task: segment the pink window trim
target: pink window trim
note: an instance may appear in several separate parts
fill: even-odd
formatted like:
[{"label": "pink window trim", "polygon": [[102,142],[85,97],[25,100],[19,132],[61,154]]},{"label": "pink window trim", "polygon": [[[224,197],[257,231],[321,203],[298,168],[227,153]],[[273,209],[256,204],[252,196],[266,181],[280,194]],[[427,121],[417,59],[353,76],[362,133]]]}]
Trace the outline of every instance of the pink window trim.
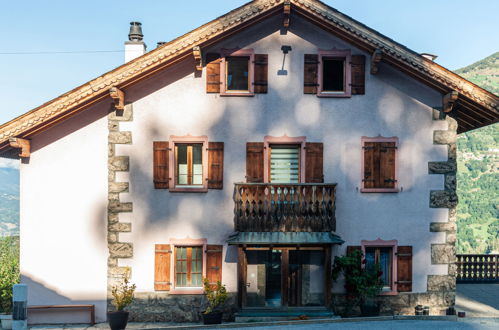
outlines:
[{"label": "pink window trim", "polygon": [[269,173],[270,170],[269,165],[270,157],[269,153],[271,144],[281,144],[300,145],[300,182],[303,183],[305,182],[305,175],[306,153],[305,149],[306,143],[306,136],[293,137],[289,137],[285,135],[281,137],[265,136],[264,139],[264,182],[269,184],[270,180]]},{"label": "pink window trim", "polygon": [[[254,49],[222,49],[221,52],[222,58],[220,74],[221,83],[220,96],[254,96]],[[248,70],[249,80],[248,92],[233,92],[227,91],[226,80],[226,66],[227,64],[226,57],[230,57],[232,56],[236,57],[241,56],[249,56]]]},{"label": "pink window trim", "polygon": [[[322,97],[351,97],[351,50],[319,50],[319,56],[318,79],[318,85],[317,96]],[[323,57],[330,57],[343,58],[345,59],[344,72],[344,93],[338,92],[323,92]]]},{"label": "pink window trim", "polygon": [[395,154],[395,180],[397,180],[394,188],[365,188],[364,186],[365,182],[363,181],[364,175],[364,147],[366,142],[395,142],[395,146],[398,148],[399,142],[398,137],[384,137],[380,136],[376,137],[370,137],[362,136],[361,139],[361,187],[360,191],[364,193],[394,193],[399,192],[398,184],[399,184],[398,177],[399,179],[398,166],[398,149]]},{"label": "pink window trim", "polygon": [[366,247],[392,247],[392,276],[391,291],[382,291],[379,295],[398,295],[397,286],[397,257],[396,252],[397,254],[398,240],[383,240],[379,238],[371,241],[367,240],[361,240],[361,247],[363,255],[365,255]]},{"label": "pink window trim", "polygon": [[[175,251],[175,247],[188,246],[202,246],[203,256],[203,267],[202,278],[206,277],[206,257],[207,243],[207,239],[204,238],[200,239],[193,239],[189,238],[181,239],[170,238],[171,251]],[[175,264],[176,266],[175,257],[175,253],[172,252],[170,266],[172,264],[170,274],[170,280],[172,288],[169,292],[171,294],[176,294],[180,295],[185,294],[204,294],[204,291],[202,287],[184,288],[185,287],[176,288],[175,275]]]},{"label": "pink window trim", "polygon": [[[169,192],[208,192],[208,136],[193,136],[189,135],[185,136],[174,136],[170,136],[169,145],[170,152],[169,153]],[[179,143],[202,143],[203,145],[202,149],[203,177],[203,183],[202,187],[197,188],[184,187],[176,185],[176,175],[175,152],[175,144]]]}]

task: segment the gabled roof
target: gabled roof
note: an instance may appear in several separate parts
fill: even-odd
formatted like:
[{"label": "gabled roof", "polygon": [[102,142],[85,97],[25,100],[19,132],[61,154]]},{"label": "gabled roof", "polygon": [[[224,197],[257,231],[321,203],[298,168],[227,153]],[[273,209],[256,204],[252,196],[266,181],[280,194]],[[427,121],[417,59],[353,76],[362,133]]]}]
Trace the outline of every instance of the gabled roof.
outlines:
[{"label": "gabled roof", "polygon": [[387,63],[444,94],[454,91],[458,92],[458,98],[450,115],[456,118],[459,124],[459,132],[464,132],[498,122],[499,118],[499,97],[483,89],[428,59],[368,27],[317,0],[254,0],[152,51],[64,94],[0,126],[0,154],[9,151],[9,137],[28,138],[87,108],[91,105],[109,96],[109,89],[113,87],[126,88],[148,77],[165,68],[193,55],[193,47],[198,46],[202,49],[217,42],[273,15],[282,14],[284,5],[291,4],[291,14],[296,14],[309,20],[314,24],[361,49],[370,53],[377,51],[382,53],[382,62]]}]

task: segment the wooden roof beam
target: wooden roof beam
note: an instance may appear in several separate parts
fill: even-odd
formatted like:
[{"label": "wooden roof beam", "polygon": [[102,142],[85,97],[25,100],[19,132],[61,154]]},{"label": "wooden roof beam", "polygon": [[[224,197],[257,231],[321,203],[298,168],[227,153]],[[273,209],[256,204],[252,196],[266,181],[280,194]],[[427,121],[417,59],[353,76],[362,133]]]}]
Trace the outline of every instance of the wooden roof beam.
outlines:
[{"label": "wooden roof beam", "polygon": [[113,100],[114,104],[116,110],[124,110],[124,92],[116,87],[113,87],[109,90],[110,96]]},{"label": "wooden roof beam", "polygon": [[20,149],[19,157],[24,158],[30,157],[30,140],[19,138],[11,137],[13,138],[9,138],[9,146],[15,148]]},{"label": "wooden roof beam", "polygon": [[380,64],[383,56],[383,52],[379,49],[376,49],[373,53],[371,57],[371,71],[370,69],[371,74],[375,74],[378,73]]},{"label": "wooden roof beam", "polygon": [[196,64],[196,70],[198,71],[202,71],[203,67],[202,62],[202,56],[201,49],[199,46],[195,46],[194,48],[193,46],[193,54]]},{"label": "wooden roof beam", "polygon": [[289,0],[285,0],[283,4],[283,13],[284,17],[283,24],[284,28],[289,28],[290,22],[290,16],[291,8],[291,4]]},{"label": "wooden roof beam", "polygon": [[458,98],[459,94],[457,91],[452,91],[444,96],[443,97],[443,106],[442,108],[444,113],[448,113],[452,111],[456,102]]}]

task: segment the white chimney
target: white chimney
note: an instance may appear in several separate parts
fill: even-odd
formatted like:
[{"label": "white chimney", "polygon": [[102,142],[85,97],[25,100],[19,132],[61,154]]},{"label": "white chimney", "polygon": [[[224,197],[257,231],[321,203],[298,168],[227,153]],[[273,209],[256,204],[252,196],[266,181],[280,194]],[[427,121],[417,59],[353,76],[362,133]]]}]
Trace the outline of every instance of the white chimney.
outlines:
[{"label": "white chimney", "polygon": [[427,59],[432,60],[430,61],[434,61],[438,56],[433,54],[427,53],[421,53],[420,55]]},{"label": "white chimney", "polygon": [[126,63],[132,60],[145,54],[146,50],[146,45],[143,41],[143,36],[140,22],[131,22],[130,24],[129,41],[125,41],[125,63]]}]

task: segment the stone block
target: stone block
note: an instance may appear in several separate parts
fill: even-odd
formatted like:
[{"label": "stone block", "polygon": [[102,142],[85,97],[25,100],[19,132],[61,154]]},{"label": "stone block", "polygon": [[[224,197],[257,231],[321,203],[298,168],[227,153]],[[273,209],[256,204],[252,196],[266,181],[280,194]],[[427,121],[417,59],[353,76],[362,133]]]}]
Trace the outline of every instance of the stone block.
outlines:
[{"label": "stone block", "polygon": [[448,116],[447,115],[446,120],[448,124],[448,130],[451,131],[457,131],[458,125],[457,121],[453,118]]},{"label": "stone block", "polygon": [[112,243],[108,244],[109,251],[111,257],[122,258],[129,258],[133,257],[133,245],[130,243],[116,242],[118,243]]},{"label": "stone block", "polygon": [[456,224],[451,222],[432,222],[434,223],[430,223],[430,232],[454,232],[456,229]]},{"label": "stone block", "polygon": [[125,275],[127,270],[127,267],[109,267],[108,270],[108,276],[113,277],[121,277]]},{"label": "stone block", "polygon": [[109,170],[108,168],[108,182],[114,182],[116,177],[115,172],[114,170]]},{"label": "stone block", "polygon": [[110,201],[108,207],[108,211],[111,212],[132,212],[133,210],[133,204],[130,202],[122,203],[114,201]]},{"label": "stone block", "polygon": [[108,212],[108,224],[112,224],[118,222],[119,222],[119,217],[118,213],[112,213]]},{"label": "stone block", "polygon": [[457,169],[457,166],[455,162],[443,161],[441,162],[429,162],[428,165],[428,173],[431,174],[455,174]]},{"label": "stone block", "polygon": [[124,110],[115,110],[109,113],[108,118],[108,120],[113,121],[132,121],[133,119],[133,105],[131,104],[126,104],[124,108]]},{"label": "stone block", "polygon": [[111,232],[131,232],[131,223],[127,223],[119,222],[118,223],[114,223],[109,225],[107,229]]},{"label": "stone block", "polygon": [[108,141],[109,143],[120,144],[131,144],[132,142],[132,133],[128,131],[122,132],[117,131],[115,132],[109,132],[108,137]]},{"label": "stone block", "polygon": [[457,274],[457,265],[453,263],[452,263],[448,265],[448,274],[452,276],[456,276]]},{"label": "stone block", "polygon": [[455,263],[456,259],[456,255],[455,248],[453,245],[447,244],[432,244],[431,247],[431,260],[432,264],[444,264]]},{"label": "stone block", "polygon": [[457,187],[456,180],[456,175],[454,174],[446,174],[445,177],[444,186],[445,190],[456,191]]},{"label": "stone block", "polygon": [[118,260],[117,258],[113,258],[109,257],[107,261],[108,267],[109,268],[118,267]]},{"label": "stone block", "polygon": [[119,123],[118,121],[108,120],[108,131],[112,132],[116,132],[119,131]]},{"label": "stone block", "polygon": [[116,193],[108,192],[108,201],[111,202],[119,202],[119,193]]},{"label": "stone block", "polygon": [[119,238],[118,234],[115,232],[108,232],[107,236],[108,242],[109,243],[114,243],[118,242]]},{"label": "stone block", "polygon": [[433,208],[451,208],[456,206],[458,202],[458,197],[455,191],[446,191],[440,190],[438,191],[430,191],[430,207]]},{"label": "stone block", "polygon": [[456,143],[457,135],[455,131],[454,131],[435,130],[434,133],[433,138],[434,144],[452,144]]},{"label": "stone block", "polygon": [[108,143],[108,157],[113,157],[115,154],[115,144]]},{"label": "stone block", "polygon": [[432,116],[433,120],[443,120],[443,118],[441,118],[441,107],[434,107],[432,110]]},{"label": "stone block", "polygon": [[457,240],[455,232],[448,232],[446,236],[446,242],[447,244],[451,244],[453,245],[455,244]]},{"label": "stone block", "polygon": [[112,157],[109,157],[108,162],[108,169],[114,171],[128,171],[129,169],[129,156],[116,156]]},{"label": "stone block", "polygon": [[456,161],[457,159],[457,147],[455,143],[451,144],[449,144],[448,149],[448,159],[451,160]]},{"label": "stone block", "polygon": [[455,304],[455,299],[456,295],[455,290],[451,291],[447,291],[442,293],[442,300],[444,306],[448,306],[448,307],[456,305]]},{"label": "stone block", "polygon": [[456,279],[454,276],[448,275],[428,275],[427,284],[427,290],[430,291],[438,291],[442,292],[447,291],[455,291],[456,287]]},{"label": "stone block", "polygon": [[108,188],[110,193],[115,193],[128,192],[129,190],[129,183],[127,182],[109,182]]}]

